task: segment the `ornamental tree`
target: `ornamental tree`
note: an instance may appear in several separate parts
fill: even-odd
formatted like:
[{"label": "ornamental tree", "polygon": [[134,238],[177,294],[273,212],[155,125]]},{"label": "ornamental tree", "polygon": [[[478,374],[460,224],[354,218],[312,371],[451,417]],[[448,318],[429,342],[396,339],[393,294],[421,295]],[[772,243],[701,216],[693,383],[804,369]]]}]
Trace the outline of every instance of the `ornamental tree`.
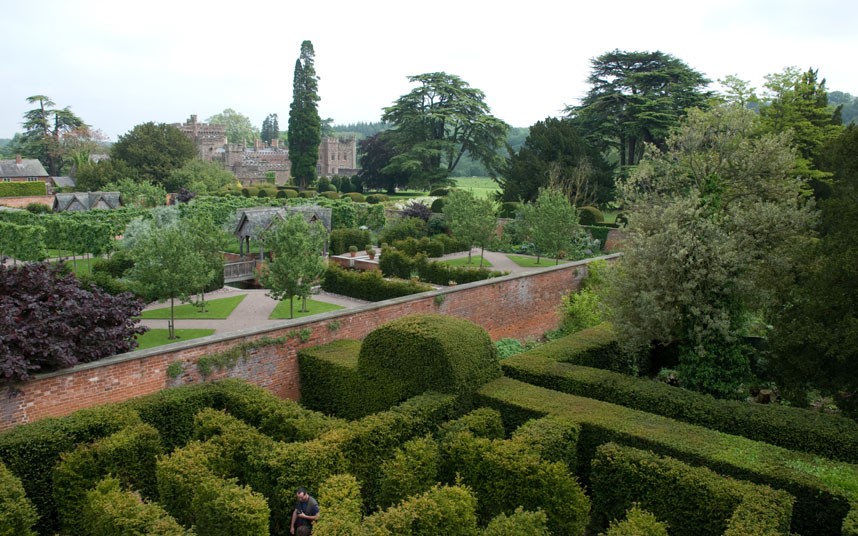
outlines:
[{"label": "ornamental tree", "polygon": [[44,263],[38,263],[12,267],[0,265],[0,379],[8,381],[25,381],[31,374],[64,368],[133,350],[137,345],[134,336],[145,332],[147,328],[137,325],[134,317],[139,315],[144,304],[128,292],[114,297],[96,287],[84,287],[73,275],[65,273],[61,268]]},{"label": "ornamental tree", "polygon": [[296,61],[293,77],[293,100],[291,104],[288,125],[288,143],[291,166],[291,174],[302,190],[315,181],[321,138],[321,121],[318,111],[318,79],[314,65],[315,54],[312,42],[308,40],[302,42],[300,56]]},{"label": "ornamental tree", "polygon": [[[469,265],[471,261],[471,249],[477,245],[483,250],[494,235],[497,224],[493,203],[486,199],[478,199],[470,191],[460,190],[453,190],[446,198],[443,213],[451,228],[454,236],[469,245],[468,260]],[[480,268],[483,261],[481,252]]]}]

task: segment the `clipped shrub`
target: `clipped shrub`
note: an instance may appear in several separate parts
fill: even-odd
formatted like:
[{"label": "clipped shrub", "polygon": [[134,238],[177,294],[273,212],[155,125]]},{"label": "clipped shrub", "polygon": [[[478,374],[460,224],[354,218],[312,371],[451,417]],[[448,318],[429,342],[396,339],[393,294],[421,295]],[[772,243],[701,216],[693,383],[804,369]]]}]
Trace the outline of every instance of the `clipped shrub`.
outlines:
[{"label": "clipped shrub", "polygon": [[430,209],[433,214],[443,214],[443,208],[445,204],[445,200],[439,197],[439,198],[434,200],[431,205]]},{"label": "clipped shrub", "polygon": [[654,515],[640,508],[636,504],[626,512],[626,517],[623,521],[615,520],[611,522],[606,532],[599,536],[668,536],[667,524],[658,521]]},{"label": "clipped shrub", "polygon": [[47,191],[46,183],[41,181],[35,182],[4,182],[0,183],[0,197],[17,197],[40,196],[46,195]]},{"label": "clipped shrub", "polygon": [[128,401],[124,405],[137,413],[143,421],[157,429],[165,449],[168,452],[185,445],[192,438],[195,414],[202,409],[218,405],[219,396],[216,388],[217,384],[203,384],[165,390]]},{"label": "clipped shrub", "polygon": [[80,526],[84,535],[113,536],[139,535],[156,536],[192,536],[195,532],[184,528],[157,503],[143,502],[137,493],[120,490],[120,481],[112,476],[99,481],[94,489],[87,491],[82,503]]},{"label": "clipped shrub", "polygon": [[398,240],[393,243],[394,248],[410,256],[414,256],[420,253],[422,253],[429,257],[442,257],[445,253],[445,245],[446,241],[436,238],[423,237],[418,240],[412,237],[402,240]]},{"label": "clipped shrub", "polygon": [[320,194],[320,197],[322,197],[333,200],[338,199],[340,199],[340,195],[338,192],[334,191],[325,191]]},{"label": "clipped shrub", "polygon": [[459,285],[506,275],[506,272],[493,271],[487,268],[474,268],[454,266],[441,262],[435,262],[429,261],[424,255],[420,254],[415,258],[415,266],[419,275],[422,280],[439,285],[449,285],[451,281]]},{"label": "clipped shrub", "polygon": [[362,203],[366,200],[364,195],[360,193],[354,192],[343,193],[342,197],[350,198],[353,202],[358,203]]},{"label": "clipped shrub", "polygon": [[393,457],[384,461],[380,468],[381,476],[379,480],[378,503],[379,508],[385,508],[393,505],[408,497],[422,493],[430,489],[437,481],[439,456],[437,443],[430,435],[409,440],[394,451]]},{"label": "clipped shrub", "polygon": [[326,271],[321,287],[327,292],[343,295],[358,299],[375,302],[432,290],[431,286],[411,281],[401,280],[385,280],[378,271],[369,271],[363,272],[344,269],[331,263]]},{"label": "clipped shrub", "polygon": [[325,508],[324,515],[313,525],[313,533],[317,536],[353,536],[360,533],[360,525],[362,517],[362,503],[359,482],[350,474],[339,474],[329,477],[319,488],[319,501]]},{"label": "clipped shrub", "polygon": [[359,375],[376,385],[374,395],[382,407],[387,407],[428,390],[455,394],[466,398],[483,384],[501,374],[495,346],[482,328],[466,320],[437,314],[407,316],[384,324],[366,336],[362,344],[358,364]]},{"label": "clipped shrub", "polygon": [[327,177],[320,177],[316,183],[316,190],[320,193],[324,193],[332,191],[336,193],[336,186],[333,185],[331,180]]},{"label": "clipped shrub", "polygon": [[53,484],[54,496],[62,523],[68,534],[79,534],[84,532],[80,514],[87,491],[94,488],[98,482],[108,475],[112,475],[120,480],[125,486],[138,490],[147,498],[154,498],[156,494],[155,469],[155,459],[162,451],[160,440],[157,430],[145,423],[126,428],[93,443],[79,446],[74,450],[63,455],[61,461],[54,467]]},{"label": "clipped shrub", "polygon": [[429,194],[430,197],[443,197],[448,195],[449,193],[449,188],[438,188],[431,190]]},{"label": "clipped shrub", "polygon": [[401,218],[388,222],[380,234],[379,242],[391,244],[399,240],[403,240],[411,237],[420,239],[427,234],[427,229],[426,222],[419,218]]},{"label": "clipped shrub", "polygon": [[[390,277],[397,277],[401,279],[406,279],[410,278],[412,273],[416,272],[414,260],[406,253],[398,250],[387,247],[382,249],[382,254],[379,263],[379,267],[383,275]],[[399,244],[404,241],[398,241]]]},{"label": "clipped shrub", "polygon": [[0,434],[0,458],[10,471],[20,478],[27,495],[40,515],[35,529],[42,534],[53,534],[59,531],[59,519],[53,493],[52,472],[45,468],[51,468],[59,461],[61,453],[74,450],[77,445],[91,442],[114,433],[127,426],[140,424],[140,417],[132,409],[114,405],[109,405],[79,411],[63,418],[50,418],[19,426]]},{"label": "clipped shrub", "polygon": [[582,225],[592,225],[598,223],[604,222],[604,217],[602,213],[598,208],[591,206],[586,206],[578,208],[579,222]]},{"label": "clipped shrub", "polygon": [[338,228],[332,230],[329,236],[329,253],[332,255],[340,255],[348,251],[350,246],[354,246],[360,249],[366,244],[371,242],[370,232],[367,230],[361,230],[353,228]]},{"label": "clipped shrub", "polygon": [[277,192],[275,197],[278,199],[287,199],[288,197],[287,191],[280,188]]},{"label": "clipped shrub", "polygon": [[363,385],[357,373],[357,364],[361,341],[341,339],[324,345],[298,350],[298,359],[301,384],[301,402],[304,406],[331,415],[353,419],[367,415],[362,392]]},{"label": "clipped shrub", "polygon": [[580,425],[568,418],[554,415],[551,415],[537,419],[533,419],[524,423],[514,431],[511,439],[527,446],[544,459],[553,462],[563,462],[573,473],[577,467],[577,450],[581,429]]},{"label": "clipped shrub", "polygon": [[36,534],[32,529],[38,517],[37,511],[25,494],[24,487],[19,479],[0,462],[0,536],[32,536]]},{"label": "clipped shrub", "polygon": [[593,225],[582,225],[582,228],[589,234],[591,238],[599,240],[600,247],[603,247],[606,242],[609,233],[612,228],[604,225],[604,224],[599,226]]},{"label": "clipped shrub", "polygon": [[519,202],[503,202],[500,206],[498,214],[499,218],[506,218],[511,219],[516,218],[517,213],[520,209],[521,205]]},{"label": "clipped shrub", "polygon": [[371,515],[364,520],[364,526],[370,528],[373,535],[385,535],[438,536],[439,530],[446,536],[473,536],[477,534],[477,521],[475,513],[476,499],[467,489],[457,486],[437,486],[421,495],[408,498],[397,506]]},{"label": "clipped shrub", "polygon": [[51,207],[45,204],[36,202],[26,204],[25,210],[33,214],[45,214],[51,212]]},{"label": "clipped shrub", "polygon": [[259,187],[253,186],[249,186],[242,190],[242,192],[247,191],[247,197],[258,197],[260,189]]},{"label": "clipped shrub", "polygon": [[114,278],[120,278],[125,276],[127,272],[134,268],[135,262],[129,251],[124,249],[116,250],[109,258],[97,258],[92,261],[91,273],[105,273]]},{"label": "clipped shrub", "polygon": [[502,513],[492,519],[482,532],[482,536],[508,536],[512,535],[521,536],[550,536],[551,534],[547,526],[547,515],[542,510],[532,511],[524,511],[522,507],[518,507],[513,513],[509,515]]},{"label": "clipped shrub", "polygon": [[762,501],[771,511],[762,519],[744,519],[748,526],[755,526],[782,534],[788,534],[794,498],[785,492],[722,476],[706,468],[691,466],[674,459],[631,448],[609,443],[599,447],[593,460],[590,483],[593,502],[593,522],[599,527],[606,526],[608,520],[620,518],[635,502],[669,525],[672,535],[721,535],[726,531],[734,512],[741,503]]},{"label": "clipped shrub", "polygon": [[635,372],[634,363],[629,364],[629,359],[620,349],[616,333],[610,323],[603,323],[548,342],[527,352],[527,356],[536,356],[561,362],[628,373]]},{"label": "clipped shrub", "polygon": [[444,423],[439,427],[438,436],[442,438],[462,432],[469,432],[475,436],[490,439],[500,439],[504,438],[505,434],[503,423],[500,413],[496,410],[491,408],[478,408],[457,419],[448,421]]},{"label": "clipped shrub", "polygon": [[256,197],[261,198],[268,198],[270,195],[268,190],[263,188],[261,189],[259,189],[259,190]]},{"label": "clipped shrub", "polygon": [[301,198],[313,198],[317,196],[317,192],[315,190],[311,190],[307,189],[309,190],[303,190],[299,192],[298,193],[298,197]]},{"label": "clipped shrub", "polygon": [[286,199],[293,199],[297,198],[299,194],[297,190],[289,188],[285,188],[285,189],[279,191],[277,197],[281,197],[279,192],[283,192]]},{"label": "clipped shrub", "polygon": [[589,516],[590,502],[576,479],[565,464],[557,462],[548,462],[537,455],[522,441],[478,439],[468,432],[463,432],[445,437],[441,442],[441,480],[448,482],[458,479],[465,485],[473,489],[477,499],[478,518],[485,524],[501,513],[512,513],[525,500],[530,504],[537,505],[548,515],[548,526],[552,533],[574,536],[584,534]]},{"label": "clipped shrub", "polygon": [[385,202],[389,200],[388,196],[384,194],[371,194],[366,197],[366,202],[370,204],[377,204]]}]

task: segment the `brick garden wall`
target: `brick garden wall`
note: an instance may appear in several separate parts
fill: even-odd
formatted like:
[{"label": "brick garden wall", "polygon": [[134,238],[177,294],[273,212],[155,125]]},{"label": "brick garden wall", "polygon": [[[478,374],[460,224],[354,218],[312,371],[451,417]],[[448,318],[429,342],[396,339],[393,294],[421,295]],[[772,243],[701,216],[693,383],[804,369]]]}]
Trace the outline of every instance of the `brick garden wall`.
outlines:
[{"label": "brick garden wall", "polygon": [[[111,402],[119,402],[170,387],[229,377],[241,378],[265,388],[280,397],[296,400],[300,397],[297,351],[304,347],[313,346],[344,338],[361,339],[381,324],[406,315],[418,313],[442,313],[467,319],[485,328],[494,340],[507,337],[521,339],[538,336],[556,327],[558,319],[556,310],[564,294],[577,289],[585,275],[588,260],[547,269],[533,274],[513,275],[376,303],[301,319],[284,321],[280,324],[217,335],[162,347],[128,353],[61,371],[40,375],[25,384],[0,389],[0,430],[48,417],[63,416],[80,409]],[[215,354],[264,337],[288,337],[285,343],[265,346],[249,351],[247,357],[232,368],[215,372],[203,379],[196,368],[200,356]],[[182,364],[182,373],[173,379],[168,376],[167,369],[174,361]],[[302,343],[296,335],[301,330],[311,330],[309,339]]]}]

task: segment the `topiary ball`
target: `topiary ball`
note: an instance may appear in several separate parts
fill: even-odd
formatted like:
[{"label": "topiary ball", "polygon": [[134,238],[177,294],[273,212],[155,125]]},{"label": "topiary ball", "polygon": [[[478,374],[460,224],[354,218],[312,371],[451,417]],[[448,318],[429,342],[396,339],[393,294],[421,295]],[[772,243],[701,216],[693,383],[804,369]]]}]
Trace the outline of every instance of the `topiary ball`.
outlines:
[{"label": "topiary ball", "polygon": [[579,223],[583,225],[591,225],[604,222],[604,217],[602,213],[598,208],[591,206],[585,206],[578,209],[579,215]]},{"label": "topiary ball", "polygon": [[484,329],[464,319],[438,314],[408,316],[386,323],[369,334],[362,343],[357,367],[359,375],[373,385],[375,407],[386,408],[429,390],[467,397],[487,382],[502,375],[495,346]]},{"label": "topiary ball", "polygon": [[442,213],[445,202],[444,198],[435,199],[431,205],[430,209],[432,213],[438,214]]}]

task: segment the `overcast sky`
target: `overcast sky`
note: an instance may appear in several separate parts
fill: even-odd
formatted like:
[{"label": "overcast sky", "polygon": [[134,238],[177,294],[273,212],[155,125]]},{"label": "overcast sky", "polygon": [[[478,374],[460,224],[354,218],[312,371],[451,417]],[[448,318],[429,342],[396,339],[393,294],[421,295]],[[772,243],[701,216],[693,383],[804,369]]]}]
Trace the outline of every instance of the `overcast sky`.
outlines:
[{"label": "overcast sky", "polygon": [[858,71],[856,67],[858,4],[855,0],[777,1],[631,1],[573,2],[568,0],[503,2],[435,0],[431,2],[364,0],[218,2],[148,0],[143,2],[80,0],[0,0],[0,29],[4,49],[0,79],[0,139],[19,131],[28,95],[45,94],[61,107],[70,106],[83,120],[113,139],[143,122],[182,122],[194,113],[202,120],[230,107],[247,116],[259,127],[268,113],[279,113],[281,130],[286,129],[294,64],[304,39],[313,41],[320,84],[320,116],[333,118],[336,124],[378,121],[383,108],[411,89],[406,76],[436,71],[452,72],[483,92],[493,114],[514,126],[528,126],[548,116],[558,116],[566,104],[575,104],[586,91],[591,59],[609,50],[659,50],[674,55],[714,81],[732,73],[761,87],[764,75],[792,66],[818,68],[829,89],[858,94]]}]

